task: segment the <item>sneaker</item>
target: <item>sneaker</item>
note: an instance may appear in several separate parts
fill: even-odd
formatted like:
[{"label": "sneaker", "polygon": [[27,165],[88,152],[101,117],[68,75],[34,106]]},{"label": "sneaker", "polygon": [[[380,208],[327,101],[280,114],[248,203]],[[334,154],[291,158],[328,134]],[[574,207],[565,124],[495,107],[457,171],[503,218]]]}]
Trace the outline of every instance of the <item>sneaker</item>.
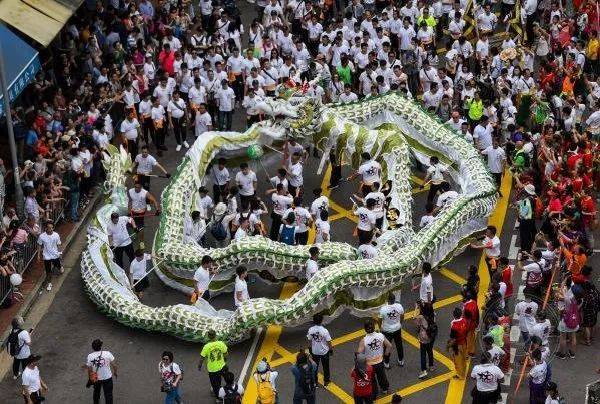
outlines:
[{"label": "sneaker", "polygon": [[179,144],[175,147],[177,148],[174,150],[179,151],[180,151],[182,146]]},{"label": "sneaker", "polygon": [[569,350],[568,353],[569,357],[572,359],[576,358],[575,357],[575,353],[573,353],[573,352]]},{"label": "sneaker", "polygon": [[556,354],[556,356],[558,359],[562,359],[563,360],[567,359],[567,355],[563,353],[560,353],[560,352]]},{"label": "sneaker", "polygon": [[390,369],[390,364],[388,363],[384,363],[384,368],[386,369]]},{"label": "sneaker", "polygon": [[47,287],[46,288],[47,291],[51,291],[52,289],[52,283],[48,283]]},{"label": "sneaker", "polygon": [[186,148],[189,148],[190,146],[187,141],[184,141],[183,144]]},{"label": "sneaker", "polygon": [[404,360],[399,360],[397,361],[399,366],[402,367],[404,366]]},{"label": "sneaker", "polygon": [[423,378],[427,377],[428,373],[427,370],[425,370],[421,372],[418,377],[419,379],[423,379]]}]

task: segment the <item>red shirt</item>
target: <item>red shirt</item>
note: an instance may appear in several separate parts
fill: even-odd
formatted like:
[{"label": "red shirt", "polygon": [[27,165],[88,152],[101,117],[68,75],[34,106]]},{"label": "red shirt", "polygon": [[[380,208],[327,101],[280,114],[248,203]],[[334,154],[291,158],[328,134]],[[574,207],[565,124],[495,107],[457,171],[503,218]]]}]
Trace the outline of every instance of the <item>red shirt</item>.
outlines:
[{"label": "red shirt", "polygon": [[[592,198],[588,195],[585,196],[585,197],[581,199],[581,208],[582,212],[589,213],[594,213],[597,211],[595,202],[593,198]],[[583,220],[586,227],[589,226],[594,218],[594,216],[588,215],[583,215]]]},{"label": "red shirt", "polygon": [[456,345],[461,345],[466,344],[467,330],[468,324],[467,326],[467,321],[463,316],[459,319],[455,319],[451,321],[450,338],[454,339]]},{"label": "red shirt", "polygon": [[476,300],[471,299],[464,304],[463,311],[463,316],[467,322],[467,327],[469,331],[473,331],[478,326],[479,322],[479,312]]},{"label": "red shirt", "polygon": [[576,154],[571,154],[567,159],[567,166],[569,170],[570,171],[574,170],[574,169],[578,162],[583,157],[582,154],[578,153],[574,153]]},{"label": "red shirt", "polygon": [[352,370],[351,377],[353,380],[353,394],[358,397],[371,397],[373,390],[373,386],[374,370],[372,366],[367,364],[366,373],[364,378],[354,369]]},{"label": "red shirt", "polygon": [[508,298],[512,296],[513,292],[512,274],[512,270],[510,266],[506,266],[502,271],[501,276],[501,280],[506,284],[507,288],[505,294],[505,298]]},{"label": "red shirt", "polygon": [[163,50],[164,51],[161,51],[159,55],[158,60],[162,68],[170,75],[174,73],[174,69],[175,53],[172,51],[168,52],[168,53]]}]

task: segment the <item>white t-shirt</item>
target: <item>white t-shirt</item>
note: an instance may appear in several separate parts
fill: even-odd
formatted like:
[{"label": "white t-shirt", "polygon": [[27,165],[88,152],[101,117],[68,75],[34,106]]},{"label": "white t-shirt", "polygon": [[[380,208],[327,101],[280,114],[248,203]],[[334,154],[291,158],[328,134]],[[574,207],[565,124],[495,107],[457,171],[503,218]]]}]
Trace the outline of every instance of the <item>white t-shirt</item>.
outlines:
[{"label": "white t-shirt", "polygon": [[147,208],[147,191],[143,188],[137,193],[134,187],[128,190],[128,195],[131,200],[131,207],[134,212],[145,212]]},{"label": "white t-shirt", "polygon": [[378,219],[383,218],[384,212],[385,196],[382,192],[376,191],[377,192],[372,192],[368,193],[365,197],[365,201],[371,199],[375,201],[375,205],[373,209],[376,219]]},{"label": "white t-shirt", "polygon": [[290,196],[274,193],[271,198],[273,202],[273,213],[283,216],[284,213],[289,207],[293,202],[293,198]]},{"label": "white t-shirt", "polygon": [[420,225],[419,223],[420,228],[422,228],[428,225],[434,221],[435,220],[435,216],[425,214],[427,215],[422,216],[420,220]]},{"label": "white t-shirt", "polygon": [[180,98],[176,102],[174,99],[169,101],[167,108],[167,112],[169,112],[173,118],[179,119],[179,118],[183,117],[186,111],[186,105],[184,100]]},{"label": "white t-shirt", "polygon": [[374,212],[370,210],[365,207],[360,207],[356,209],[356,214],[359,219],[357,226],[358,229],[364,231],[370,231],[374,229],[376,222],[376,217]]},{"label": "white t-shirt", "polygon": [[[235,386],[237,389],[238,395],[239,393],[241,397],[244,393],[244,389],[241,385],[236,383]],[[220,398],[224,398],[226,394],[224,387],[221,387],[219,391],[218,395]]]},{"label": "white t-shirt", "polygon": [[139,122],[135,118],[130,121],[127,119],[123,120],[120,127],[120,130],[125,136],[128,140],[134,140],[137,138],[138,134],[138,129],[140,126]]},{"label": "white t-shirt", "polygon": [[[239,276],[236,276],[234,294],[234,302],[236,307],[241,305],[242,302],[248,300],[249,298],[248,290],[246,281],[239,278]],[[241,299],[239,299],[239,301],[237,296],[238,292],[241,292]]]},{"label": "white t-shirt", "polygon": [[499,364],[503,355],[505,354],[503,350],[499,347],[495,345],[494,344],[490,350],[488,350],[489,356],[490,354],[491,361],[494,365],[499,366]]},{"label": "white t-shirt", "polygon": [[30,333],[26,330],[22,330],[18,335],[18,347],[20,347],[19,353],[14,357],[17,359],[24,359],[28,358],[31,354],[30,343],[31,345],[31,338]]},{"label": "white t-shirt", "polygon": [[107,230],[109,236],[112,236],[112,247],[123,247],[128,245],[132,243],[130,236],[127,230],[127,224],[132,224],[132,219],[127,216],[120,216],[116,224],[111,221],[113,220],[108,221]]},{"label": "white t-shirt", "polygon": [[498,147],[494,150],[493,146],[489,146],[482,151],[482,154],[487,155],[487,162],[490,172],[495,173],[501,173],[502,171],[503,163],[506,159],[506,155],[504,149]]},{"label": "white t-shirt", "polygon": [[112,376],[112,371],[109,364],[115,360],[114,356],[108,351],[96,351],[98,352],[93,352],[88,355],[86,365],[96,371],[98,376],[98,380],[109,380]]},{"label": "white t-shirt", "polygon": [[257,182],[257,176],[253,171],[249,171],[247,175],[240,171],[237,173],[235,178],[236,182],[239,186],[239,194],[245,196],[249,196],[254,195],[255,191],[253,184],[253,182]]},{"label": "white t-shirt", "polygon": [[543,360],[542,362],[533,366],[529,373],[529,375],[533,383],[538,384],[542,384],[546,380],[548,369],[548,365]]},{"label": "white t-shirt", "polygon": [[449,204],[457,198],[458,198],[459,194],[456,191],[450,190],[439,195],[436,204],[437,207],[441,208]]},{"label": "white t-shirt", "polygon": [[208,270],[201,266],[195,271],[193,279],[196,281],[196,286],[201,295],[204,291],[208,290],[209,285],[210,281],[210,274]]},{"label": "white t-shirt", "polygon": [[377,255],[377,251],[373,245],[371,244],[363,244],[358,247],[358,252],[360,255],[362,259],[372,259],[376,257]]},{"label": "white t-shirt", "polygon": [[285,218],[289,216],[289,213],[294,213],[295,217],[296,233],[303,233],[308,231],[308,227],[307,225],[311,217],[310,212],[304,207],[299,206],[292,209],[288,209],[284,212],[283,217]]},{"label": "white t-shirt", "polygon": [[444,181],[444,173],[448,172],[447,171],[447,168],[443,167],[441,164],[439,164],[428,166],[427,173],[428,174],[432,184],[436,184],[437,185]]},{"label": "white t-shirt", "polygon": [[303,184],[303,168],[302,163],[298,162],[296,163],[291,165],[289,171],[289,185],[290,185],[296,188],[302,186]]},{"label": "white t-shirt", "polygon": [[489,246],[484,249],[487,255],[487,256],[494,257],[499,257],[500,255],[500,239],[496,236],[490,239],[490,238],[486,236],[483,242],[483,245]]},{"label": "white t-shirt", "polygon": [[320,217],[320,211],[324,210],[328,212],[329,206],[329,200],[327,196],[323,195],[313,201],[311,205],[310,212],[313,216],[313,217],[318,218]]},{"label": "white t-shirt", "polygon": [[530,333],[536,323],[535,316],[537,312],[538,308],[538,304],[533,301],[528,302],[526,301],[520,301],[515,307],[515,314],[517,314],[519,318],[519,326],[521,331]]},{"label": "white t-shirt", "polygon": [[381,166],[378,162],[373,160],[369,160],[359,166],[358,172],[362,177],[363,182],[367,184],[371,184],[374,182],[380,182],[380,178]]},{"label": "white t-shirt", "polygon": [[315,221],[315,227],[316,231],[315,238],[315,243],[321,243],[325,242],[325,237],[327,237],[327,241],[331,241],[330,232],[330,223],[326,221],[324,221],[319,218],[318,217]]},{"label": "white t-shirt", "polygon": [[433,283],[431,274],[426,275],[422,276],[420,286],[419,295],[420,299],[424,302],[428,302],[428,297],[427,295],[428,293],[432,296],[429,298],[433,299]]},{"label": "white t-shirt", "polygon": [[379,363],[383,360],[384,348],[384,344],[385,338],[383,334],[378,332],[374,332],[369,334],[365,335],[364,340],[364,353],[366,357],[367,364],[371,364],[371,365]]},{"label": "white t-shirt", "polygon": [[486,364],[479,364],[474,366],[470,376],[476,380],[477,391],[484,392],[496,391],[498,384],[498,382],[504,378],[504,374],[503,373],[498,366],[497,366],[490,363]]},{"label": "white t-shirt", "polygon": [[59,247],[61,244],[61,242],[59,234],[55,232],[49,235],[45,232],[42,232],[38,238],[38,245],[42,246],[42,254],[44,260],[51,260],[60,258],[60,254]]},{"label": "white t-shirt", "polygon": [[307,338],[311,343],[311,352],[316,355],[323,355],[329,352],[329,347],[328,342],[331,341],[331,336],[327,329],[321,325],[314,325],[308,329]]},{"label": "white t-shirt", "polygon": [[229,172],[225,166],[221,171],[216,165],[212,170],[212,176],[213,180],[217,185],[221,185],[221,186],[226,184],[229,182],[230,178]]},{"label": "white t-shirt", "polygon": [[543,323],[536,322],[530,330],[532,336],[537,336],[541,339],[544,346],[548,345],[548,341],[552,328],[550,320],[546,319]]},{"label": "white t-shirt", "polygon": [[306,265],[306,276],[307,280],[311,279],[318,271],[319,269],[317,261],[314,260],[309,258],[306,262],[305,267]]},{"label": "white t-shirt", "polygon": [[236,241],[248,236],[248,234],[242,227],[238,227],[234,235],[234,240],[236,240]]},{"label": "white t-shirt", "polygon": [[139,261],[137,257],[131,261],[130,266],[130,272],[134,281],[141,279],[146,275],[147,263],[151,260],[152,256],[149,254],[145,253]]},{"label": "white t-shirt", "polygon": [[381,331],[388,333],[397,331],[402,328],[401,319],[402,314],[404,314],[404,310],[403,306],[399,303],[392,304],[386,304],[380,308],[380,314],[382,321]]},{"label": "white t-shirt", "polygon": [[39,370],[37,366],[31,370],[28,366],[23,370],[22,377],[22,385],[25,386],[29,394],[39,391],[41,388],[41,380]]},{"label": "white t-shirt", "polygon": [[144,158],[142,154],[138,154],[135,159],[135,162],[138,164],[137,171],[138,174],[150,174],[153,168],[153,167],[157,165],[157,161],[153,156],[149,155],[145,157]]}]

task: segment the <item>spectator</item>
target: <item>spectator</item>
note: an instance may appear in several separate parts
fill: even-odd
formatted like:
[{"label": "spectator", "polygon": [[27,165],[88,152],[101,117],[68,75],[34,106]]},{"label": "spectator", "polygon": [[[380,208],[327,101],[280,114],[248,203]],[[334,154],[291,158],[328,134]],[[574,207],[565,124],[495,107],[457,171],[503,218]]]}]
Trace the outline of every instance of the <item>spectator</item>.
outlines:
[{"label": "spectator", "polygon": [[302,404],[305,400],[307,404],[314,404],[316,401],[317,368],[317,366],[310,357],[305,352],[301,351],[296,355],[296,363],[292,366],[291,371],[294,377],[295,383],[293,398],[293,404]]},{"label": "spectator", "polygon": [[87,355],[86,364],[89,378],[87,387],[93,387],[93,404],[99,404],[101,391],[102,390],[104,394],[105,404],[113,404],[113,377],[117,378],[117,366],[113,354],[109,351],[102,349],[103,345],[103,340],[97,339],[92,342],[93,352]]}]

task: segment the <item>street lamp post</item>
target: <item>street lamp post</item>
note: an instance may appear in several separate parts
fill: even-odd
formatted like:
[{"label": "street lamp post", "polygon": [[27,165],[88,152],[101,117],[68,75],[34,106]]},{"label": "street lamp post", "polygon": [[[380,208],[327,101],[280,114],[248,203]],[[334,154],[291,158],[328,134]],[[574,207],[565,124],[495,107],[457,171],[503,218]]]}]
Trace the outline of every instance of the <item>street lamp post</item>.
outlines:
[{"label": "street lamp post", "polygon": [[10,148],[14,179],[15,198],[17,213],[20,219],[25,219],[24,212],[24,202],[23,191],[20,184],[20,175],[17,154],[17,150],[15,142],[11,112],[10,101],[7,82],[6,81],[6,72],[4,64],[4,56],[1,43],[0,44],[0,85],[2,89],[3,101],[5,106],[4,110],[6,118],[8,140]]}]

